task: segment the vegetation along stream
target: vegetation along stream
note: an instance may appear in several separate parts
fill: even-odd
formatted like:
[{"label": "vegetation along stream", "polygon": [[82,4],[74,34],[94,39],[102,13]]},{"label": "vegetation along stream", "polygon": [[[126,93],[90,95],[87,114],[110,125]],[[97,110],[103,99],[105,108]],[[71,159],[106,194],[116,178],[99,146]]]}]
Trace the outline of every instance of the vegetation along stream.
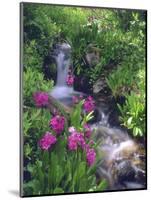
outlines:
[{"label": "vegetation along stream", "polygon": [[102,191],[140,189],[146,189],[146,100],[145,87],[146,79],[145,75],[146,65],[146,12],[142,10],[108,9],[96,8],[55,6],[36,4],[24,4],[24,48],[23,71],[24,84],[23,85],[23,123],[24,145],[23,195],[28,196],[35,195]]}]

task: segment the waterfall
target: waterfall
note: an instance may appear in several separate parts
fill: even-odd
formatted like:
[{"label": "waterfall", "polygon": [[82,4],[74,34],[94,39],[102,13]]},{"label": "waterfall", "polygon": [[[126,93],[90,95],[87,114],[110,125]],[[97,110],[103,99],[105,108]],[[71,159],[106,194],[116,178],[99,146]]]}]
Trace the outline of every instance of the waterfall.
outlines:
[{"label": "waterfall", "polygon": [[[57,72],[57,79],[56,86],[59,87],[67,87],[69,88],[66,83],[66,81],[68,73],[70,62],[70,48],[71,48],[68,44],[66,47],[64,43],[59,50],[59,52],[57,56],[56,56]],[[68,47],[68,52],[67,50]]]},{"label": "waterfall", "polygon": [[67,105],[73,104],[72,103],[72,96],[74,95],[78,95],[82,94],[82,93],[75,91],[74,92],[73,86],[68,86],[66,82],[68,74],[69,68],[69,67],[71,64],[71,47],[70,45],[66,43],[61,43],[63,44],[57,44],[55,49],[54,50],[52,55],[56,63],[57,67],[57,79],[56,84],[52,91],[51,90],[50,95],[54,97],[56,99]]},{"label": "waterfall", "polygon": [[57,79],[56,84],[52,91],[51,90],[50,95],[57,99],[61,101],[62,99],[69,98],[73,92],[73,88],[72,86],[68,86],[66,82],[67,77],[70,64],[71,64],[70,57],[71,52],[71,48],[69,44],[64,43],[62,44],[56,45],[56,48],[54,50],[53,55],[52,55],[55,60],[57,67]]}]

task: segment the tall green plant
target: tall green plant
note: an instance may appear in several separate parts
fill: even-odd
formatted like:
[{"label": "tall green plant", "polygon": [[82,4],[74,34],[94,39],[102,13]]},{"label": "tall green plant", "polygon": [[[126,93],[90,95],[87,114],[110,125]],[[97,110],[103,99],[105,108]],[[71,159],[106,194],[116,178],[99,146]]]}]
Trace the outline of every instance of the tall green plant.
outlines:
[{"label": "tall green plant", "polygon": [[145,125],[145,103],[143,97],[133,92],[132,91],[130,95],[127,95],[126,103],[122,106],[118,104],[118,107],[121,113],[121,115],[120,119],[124,126],[131,130],[132,130],[132,134],[135,136],[145,136],[146,132]]}]

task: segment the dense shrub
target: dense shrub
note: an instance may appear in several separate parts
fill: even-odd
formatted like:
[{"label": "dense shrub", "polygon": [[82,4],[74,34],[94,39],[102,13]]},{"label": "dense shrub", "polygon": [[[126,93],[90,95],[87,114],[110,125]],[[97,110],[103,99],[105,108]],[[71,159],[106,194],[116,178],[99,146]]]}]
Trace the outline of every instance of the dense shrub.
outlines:
[{"label": "dense shrub", "polygon": [[121,118],[120,116],[121,121],[125,127],[126,126],[128,129],[132,130],[132,134],[135,136],[146,136],[146,120],[145,116],[146,108],[146,102],[145,87],[144,76],[145,78],[145,73],[144,69],[139,71],[136,77],[137,81],[137,84],[133,90],[133,91],[130,92],[130,94],[125,94],[126,98],[126,101],[124,105],[122,106],[118,104],[119,109],[121,113]]},{"label": "dense shrub", "polygon": [[120,105],[118,105],[122,115],[121,117],[121,121],[122,121],[124,126],[125,126],[129,129],[131,129],[134,136],[141,136],[146,135],[145,124],[145,108],[144,103],[145,103],[143,98],[139,95],[135,93],[131,92],[131,94],[127,96],[126,103],[125,103],[122,108]]},{"label": "dense shrub", "polygon": [[30,42],[26,43],[25,42],[24,48],[23,67],[25,68],[29,67],[35,69],[41,70],[42,66],[42,58],[39,54],[37,50],[37,45],[35,40],[31,40]]}]

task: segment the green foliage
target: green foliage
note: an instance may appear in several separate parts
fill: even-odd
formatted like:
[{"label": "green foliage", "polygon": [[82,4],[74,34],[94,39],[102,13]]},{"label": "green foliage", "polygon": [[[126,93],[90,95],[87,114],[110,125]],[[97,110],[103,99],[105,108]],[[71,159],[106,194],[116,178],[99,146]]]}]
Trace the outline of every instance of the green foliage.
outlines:
[{"label": "green foliage", "polygon": [[89,81],[90,83],[94,83],[99,77],[102,71],[103,71],[103,67],[105,63],[104,61],[106,60],[102,59],[100,59],[102,60],[87,72],[89,73],[87,73],[89,77]]},{"label": "green foliage", "polygon": [[24,82],[23,89],[23,93],[24,99],[23,97],[24,103],[24,105],[33,105],[33,93],[37,91],[41,91],[50,92],[53,86],[53,80],[49,80],[49,81],[44,79],[44,75],[37,70],[35,68],[33,71],[33,69],[29,67],[23,73],[23,78]]},{"label": "green foliage", "polygon": [[[135,12],[131,12],[131,19],[128,31],[124,33],[122,30],[118,29],[112,36],[110,34],[110,39],[109,44],[112,46],[111,51],[116,55],[112,55],[106,52],[105,53],[105,54],[109,55],[110,58],[115,58],[120,62],[118,66],[117,70],[113,71],[106,79],[108,85],[112,91],[114,97],[115,96],[125,95],[128,91],[135,90],[138,81],[137,78],[137,73],[138,75],[140,69],[145,69],[145,31],[144,33],[145,26],[145,22],[141,20],[138,19],[139,15],[139,13]],[[121,12],[124,13],[126,12]],[[113,45],[111,44],[114,43]]]},{"label": "green foliage", "polygon": [[41,69],[42,67],[42,58],[39,54],[37,50],[37,45],[35,40],[31,40],[29,43],[25,43],[24,48],[23,66],[26,68],[29,67],[33,69]]},{"label": "green foliage", "polygon": [[51,116],[49,111],[45,109],[39,109],[32,107],[33,108],[24,106],[23,119],[23,127],[24,145],[24,158],[27,158],[31,161],[29,162],[34,162],[36,158],[37,160],[38,154],[37,143],[38,139],[42,136],[42,134],[48,130],[48,126]]},{"label": "green foliage", "polygon": [[[104,180],[98,187],[96,184],[96,178],[92,169],[94,166],[90,168],[86,165],[86,162],[85,162],[81,152],[76,152],[76,155],[74,152],[68,153],[67,152],[66,148],[66,144],[62,144],[64,143],[64,141],[62,137],[55,147],[61,149],[61,156],[56,153],[54,148],[53,152],[43,152],[43,156],[41,154],[42,160],[37,160],[35,164],[36,165],[30,165],[29,164],[28,169],[32,175],[32,180],[24,184],[24,187],[25,195],[33,195],[42,194],[40,195],[47,194],[63,193],[80,192],[95,191],[99,191],[107,187],[103,184]],[[63,145],[61,146],[58,145]]]},{"label": "green foliage", "polygon": [[[117,70],[113,71],[106,79],[108,85],[112,91],[113,96],[115,96],[115,97],[127,94],[129,91],[133,90],[135,91],[138,84],[140,80],[138,76],[140,70],[145,70],[145,54],[144,53],[145,49],[142,50],[144,51],[137,52],[139,51],[135,51],[138,53],[132,53],[131,56],[125,58],[125,60],[118,66]],[[145,80],[145,74],[143,75],[142,73],[142,80],[146,81]],[[143,54],[144,56],[142,56]]]},{"label": "green foliage", "polygon": [[[122,54],[122,59],[117,69],[112,72],[106,79],[108,85],[111,90],[114,97],[122,96],[126,96],[126,102],[123,106],[119,105],[118,106],[120,110],[121,114],[120,119],[124,126],[131,130],[134,136],[141,136],[145,135],[145,77],[145,70],[146,66],[145,57],[145,23],[140,17],[139,13],[135,12],[131,12],[131,19],[124,29],[127,31],[117,36],[122,38],[121,42],[122,46],[117,46],[117,48]],[[125,12],[122,12],[123,17]]]},{"label": "green foliage", "polygon": [[106,81],[111,90],[114,97],[120,96],[124,95],[123,96],[133,89],[134,89],[135,85],[135,77],[132,67],[131,69],[131,65],[128,65],[126,62],[124,66],[124,63],[123,63],[119,68],[112,73],[110,74],[108,78],[106,78]]},{"label": "green foliage", "polygon": [[36,131],[36,136],[41,136],[41,134],[47,130],[50,119],[50,112],[46,109],[37,109],[33,107],[34,108],[26,107],[24,108],[23,119],[24,123],[23,124],[24,137],[27,138],[29,138],[33,136],[34,133],[34,136]]},{"label": "green foliage", "polygon": [[77,104],[75,105],[73,110],[70,115],[70,119],[72,126],[76,128],[76,130],[83,131],[83,125],[87,123],[92,119],[93,119],[94,116],[93,115],[94,111],[92,111],[87,114],[84,112],[83,111],[83,106],[84,100],[81,101]]},{"label": "green foliage", "polygon": [[146,134],[145,131],[145,114],[144,99],[140,96],[132,92],[131,91],[131,95],[128,95],[127,98],[126,102],[123,106],[123,107],[118,104],[119,110],[120,108],[121,116],[121,121],[122,121],[124,126],[125,126],[129,129],[131,129],[134,136],[142,136]]},{"label": "green foliage", "polygon": [[[31,47],[30,41],[34,41],[35,45],[35,58],[39,53],[39,58],[32,63],[34,63],[43,58],[48,52],[48,50],[52,48],[52,44],[58,42],[66,41],[70,43],[72,47],[72,56],[75,66],[75,75],[82,75],[88,77],[90,83],[94,83],[100,76],[103,70],[111,61],[121,65],[124,61],[128,65],[132,64],[134,66],[141,62],[141,64],[145,54],[145,12],[141,11],[116,10],[82,8],[58,6],[52,6],[25,4],[24,13],[24,27],[25,49],[29,46],[26,57],[28,58],[28,53]],[[90,44],[99,49],[101,53],[100,62],[88,70],[84,58]],[[25,65],[29,61],[25,58]]]},{"label": "green foliage", "polygon": [[145,98],[145,70],[143,69],[144,70],[140,69],[136,77],[137,81],[137,87],[135,87],[135,91],[131,91],[131,92],[132,93],[124,95],[126,96],[126,101],[124,105],[122,106],[118,104],[118,107],[121,113],[121,118],[120,116],[121,121],[125,127],[126,126],[128,129],[132,130],[133,135],[136,136],[145,136],[146,134],[145,119],[145,111],[146,107],[145,106],[146,102]]},{"label": "green foliage", "polygon": [[54,23],[53,22],[50,16],[53,8],[49,9],[51,7],[43,6],[45,5],[24,4],[24,37],[25,43],[27,43],[32,40],[35,40],[37,45],[37,47],[36,47],[39,54],[40,55],[43,57],[48,54],[48,50],[52,45],[54,38],[60,31],[59,27]]},{"label": "green foliage", "polygon": [[77,129],[81,127],[81,122],[82,118],[81,114],[82,110],[83,101],[82,101],[76,105],[74,110],[73,111],[70,116],[71,122],[72,125]]}]

